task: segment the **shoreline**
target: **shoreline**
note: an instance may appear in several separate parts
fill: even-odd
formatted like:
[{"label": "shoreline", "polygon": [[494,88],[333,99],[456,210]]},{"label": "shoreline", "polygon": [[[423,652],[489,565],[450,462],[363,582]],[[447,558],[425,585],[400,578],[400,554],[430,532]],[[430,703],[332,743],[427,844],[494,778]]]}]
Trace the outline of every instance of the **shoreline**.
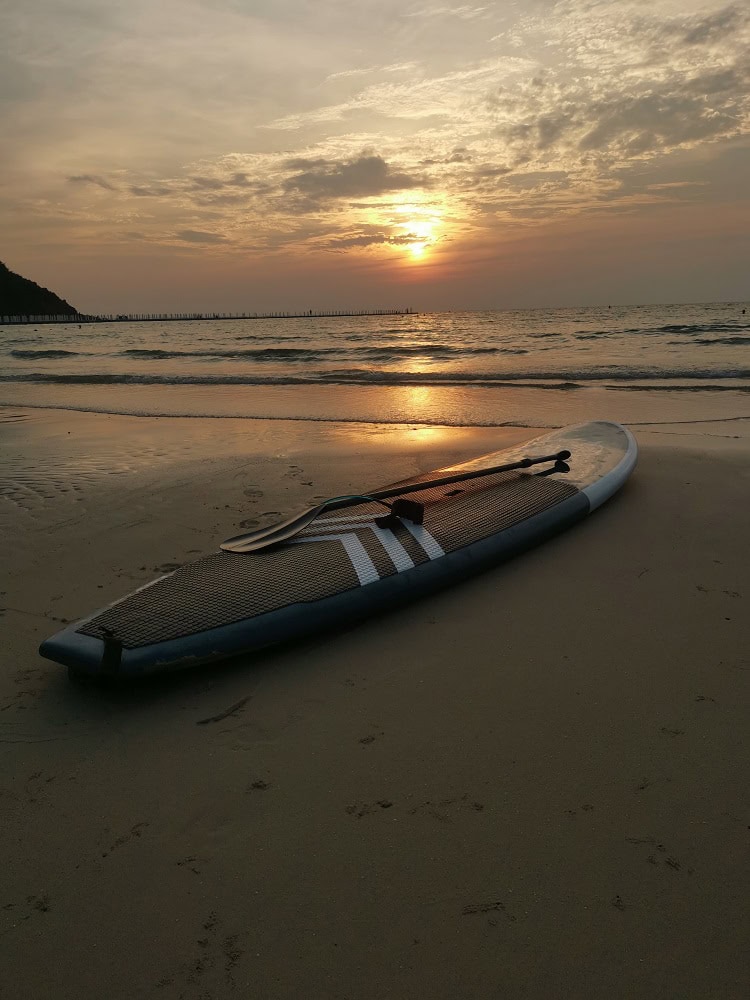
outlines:
[{"label": "shoreline", "polygon": [[594,418],[612,420],[637,428],[671,424],[746,423],[750,435],[750,408],[745,386],[718,391],[703,387],[683,392],[651,387],[630,390],[594,385],[570,385],[438,386],[331,385],[324,384],[229,386],[192,385],[66,385],[4,383],[0,387],[0,425],[5,414],[16,409],[52,413],[88,413],[103,416],[210,421],[265,421],[399,427],[412,425],[464,429],[544,429],[578,423]]},{"label": "shoreline", "polygon": [[638,430],[641,461],[623,492],[582,523],[530,552],[440,594],[352,628],[120,692],[79,689],[35,649],[61,622],[101,607],[173,565],[209,550],[244,521],[263,520],[360,482],[377,484],[469,458],[535,435],[522,429],[254,424],[254,430],[197,420],[190,438],[169,419],[34,413],[2,427],[23,502],[5,502],[0,520],[8,574],[2,598],[5,643],[0,659],[0,734],[4,759],[2,848],[8,861],[0,923],[8,954],[0,993],[16,1000],[75,1000],[257,996],[281,1000],[301,995],[382,1000],[384,996],[646,998],[744,998],[748,988],[744,930],[748,755],[742,739],[750,703],[746,618],[748,439],[729,424],[726,437]]}]

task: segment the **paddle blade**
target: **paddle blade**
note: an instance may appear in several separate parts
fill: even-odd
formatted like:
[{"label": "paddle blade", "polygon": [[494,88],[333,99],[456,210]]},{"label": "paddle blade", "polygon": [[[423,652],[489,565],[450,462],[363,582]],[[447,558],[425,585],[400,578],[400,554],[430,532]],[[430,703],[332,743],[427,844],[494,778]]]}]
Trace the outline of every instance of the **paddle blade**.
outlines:
[{"label": "paddle blade", "polygon": [[290,518],[285,521],[266,528],[244,533],[225,540],[220,546],[221,550],[228,552],[241,553],[248,553],[261,550],[282,542],[294,536],[306,527],[316,518],[326,505],[320,504]]}]

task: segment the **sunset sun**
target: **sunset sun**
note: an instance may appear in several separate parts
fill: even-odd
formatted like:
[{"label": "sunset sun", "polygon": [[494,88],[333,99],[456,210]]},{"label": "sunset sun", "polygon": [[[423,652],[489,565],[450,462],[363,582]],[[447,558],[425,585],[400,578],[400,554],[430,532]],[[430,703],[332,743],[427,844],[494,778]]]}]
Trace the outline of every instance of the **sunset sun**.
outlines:
[{"label": "sunset sun", "polygon": [[438,219],[412,218],[408,223],[402,223],[404,230],[404,244],[410,256],[413,261],[425,260],[435,241],[435,226]]}]

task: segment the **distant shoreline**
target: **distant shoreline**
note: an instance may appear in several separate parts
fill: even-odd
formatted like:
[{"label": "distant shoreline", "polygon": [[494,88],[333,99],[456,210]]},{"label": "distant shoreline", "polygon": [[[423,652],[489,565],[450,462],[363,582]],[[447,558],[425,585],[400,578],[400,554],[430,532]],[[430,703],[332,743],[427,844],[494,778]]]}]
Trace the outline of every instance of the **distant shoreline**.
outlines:
[{"label": "distant shoreline", "polygon": [[230,320],[306,319],[340,317],[395,316],[418,315],[412,308],[400,309],[326,310],[322,311],[290,312],[279,311],[263,313],[206,313],[122,314],[100,315],[77,314],[57,315],[0,315],[0,324],[9,326],[13,325],[82,323],[147,322],[205,321]]}]

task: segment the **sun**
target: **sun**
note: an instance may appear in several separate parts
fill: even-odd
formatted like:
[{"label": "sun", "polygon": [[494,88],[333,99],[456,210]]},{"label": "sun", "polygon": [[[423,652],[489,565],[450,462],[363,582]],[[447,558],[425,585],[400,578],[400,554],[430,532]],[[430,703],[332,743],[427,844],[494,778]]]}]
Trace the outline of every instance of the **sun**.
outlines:
[{"label": "sun", "polygon": [[436,202],[434,198],[410,197],[395,204],[389,201],[382,204],[374,203],[363,207],[366,212],[361,222],[372,230],[381,234],[378,241],[380,254],[398,257],[400,266],[412,267],[429,263],[434,255],[439,252],[439,247],[446,238],[445,229],[445,206]]},{"label": "sun", "polygon": [[410,222],[401,224],[405,230],[404,239],[404,244],[413,260],[423,260],[434,243],[434,222],[431,220],[414,218]]}]

